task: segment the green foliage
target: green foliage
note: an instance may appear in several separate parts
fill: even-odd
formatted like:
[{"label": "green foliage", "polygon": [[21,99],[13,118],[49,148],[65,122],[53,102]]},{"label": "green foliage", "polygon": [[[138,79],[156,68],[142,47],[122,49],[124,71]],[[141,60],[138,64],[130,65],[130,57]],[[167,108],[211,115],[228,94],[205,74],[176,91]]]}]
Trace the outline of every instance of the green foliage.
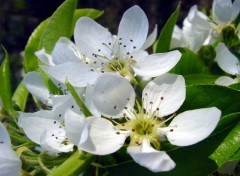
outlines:
[{"label": "green foliage", "polygon": [[17,114],[13,107],[12,99],[11,82],[10,73],[9,56],[6,50],[4,48],[5,54],[5,59],[1,65],[0,68],[0,93],[3,106],[4,110],[5,109],[9,116],[16,118],[17,116]]},{"label": "green foliage", "polygon": [[21,82],[18,86],[13,95],[13,98],[12,99],[14,103],[17,107],[17,109],[22,110],[20,111],[24,111],[26,106],[26,104],[29,93],[25,86],[23,81],[21,81]]},{"label": "green foliage", "polygon": [[173,13],[169,18],[163,28],[161,32],[159,37],[154,45],[154,52],[156,53],[160,53],[169,51],[170,46],[171,42],[172,35],[175,24],[176,24],[180,9],[181,4],[179,4],[176,9]]},{"label": "green foliage", "polygon": [[211,75],[199,74],[192,74],[184,76],[185,80],[187,86],[192,85],[199,85],[210,84],[214,84],[215,80],[220,76]]},{"label": "green foliage", "polygon": [[[214,152],[210,157],[212,159],[220,166],[223,164],[237,152],[239,151],[240,147],[240,124],[238,123],[234,128],[228,135],[221,144]],[[235,159],[240,159],[240,157],[238,158]],[[239,115],[239,119],[240,121],[240,117]]]},{"label": "green foliage", "polygon": [[236,112],[239,112],[240,102],[240,91],[235,90],[230,88],[216,85],[194,85],[190,86],[187,86],[186,90],[187,92],[185,101],[180,110],[181,112],[186,110],[202,108],[208,107],[212,107],[214,106],[218,108],[222,111],[222,116]]},{"label": "green foliage", "polygon": [[173,73],[182,75],[197,74],[207,74],[209,73],[208,69],[201,60],[198,55],[193,52],[190,50],[186,48],[180,50],[182,54],[182,56],[180,60],[177,64],[170,72]]}]

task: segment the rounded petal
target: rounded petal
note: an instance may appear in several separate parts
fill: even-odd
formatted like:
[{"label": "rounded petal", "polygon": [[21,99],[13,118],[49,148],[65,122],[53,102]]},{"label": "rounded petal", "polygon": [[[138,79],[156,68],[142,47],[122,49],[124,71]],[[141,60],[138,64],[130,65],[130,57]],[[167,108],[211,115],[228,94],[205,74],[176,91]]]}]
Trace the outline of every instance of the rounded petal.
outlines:
[{"label": "rounded petal", "polygon": [[239,62],[236,56],[233,55],[227,48],[224,43],[219,43],[216,49],[216,58],[215,58],[220,68],[226,72],[232,75],[236,75],[240,73],[240,69]]},{"label": "rounded petal", "polygon": [[228,86],[232,84],[236,83],[238,82],[230,77],[226,76],[222,76],[218,78],[215,82],[215,84],[224,86]]},{"label": "rounded petal", "polygon": [[231,21],[232,13],[232,1],[230,0],[214,0],[213,3],[212,10],[213,8],[213,15],[216,21],[221,24],[225,24]]},{"label": "rounded petal", "polygon": [[171,114],[177,111],[184,101],[185,99],[186,93],[185,82],[184,78],[180,75],[170,74],[166,73],[166,74],[160,76],[149,82],[147,86],[144,89],[142,94],[144,103],[144,107],[148,114],[153,114],[154,112],[156,116],[161,117]]},{"label": "rounded petal", "polygon": [[234,0],[233,4],[232,9],[231,19],[232,21],[236,19],[240,12],[240,1],[238,0]]},{"label": "rounded petal", "polygon": [[141,48],[143,50],[147,49],[148,48],[152,45],[153,45],[153,44],[157,38],[157,25],[155,25],[155,27],[153,31],[147,38],[145,42]]},{"label": "rounded petal", "polygon": [[54,48],[52,52],[52,59],[55,64],[60,64],[68,62],[81,62],[81,56],[80,52],[73,42],[67,38],[63,37],[61,37],[57,42],[54,47]]},{"label": "rounded petal", "polygon": [[[53,119],[50,119],[49,116],[50,113],[51,115],[51,112],[45,111],[38,111],[40,112],[32,113],[25,113],[19,112],[20,116],[19,115],[18,125],[22,128],[29,139],[38,144],[40,144],[40,138],[44,131],[51,129],[54,130],[58,130],[60,126],[62,126],[59,122]],[[48,118],[44,118],[47,117],[48,117]]]},{"label": "rounded petal", "polygon": [[127,152],[129,153],[136,163],[140,164],[142,166],[147,168],[153,172],[157,172],[168,171],[172,170],[175,166],[176,165],[172,159],[163,151],[158,151],[152,148],[150,144],[148,143],[149,142],[143,141],[142,145],[138,146],[129,147],[127,148]]},{"label": "rounded petal", "polygon": [[84,126],[84,121],[85,117],[81,114],[78,114],[74,112],[71,110],[67,110],[64,115],[64,119],[66,132],[68,137],[71,142],[77,146],[79,143]]},{"label": "rounded petal", "polygon": [[[135,5],[127,10],[123,15],[123,16],[119,25],[118,32],[118,39],[122,44],[121,46],[120,44],[121,50],[125,51],[126,50],[131,53],[133,50],[137,50],[141,48],[146,40],[148,32],[149,24],[148,25],[148,20],[144,12],[139,6]],[[123,46],[126,45],[126,47]]]},{"label": "rounded petal", "polygon": [[[74,31],[74,36],[75,42],[77,46],[83,55],[87,56],[87,57],[95,60],[95,54],[98,54],[110,58],[111,54],[111,49],[113,45],[113,38],[111,34],[108,30],[97,23],[93,20],[87,17],[81,17],[77,22]],[[101,60],[101,58],[96,58]]]},{"label": "rounded petal", "polygon": [[136,75],[145,76],[155,77],[165,73],[172,69],[178,62],[179,61],[181,57],[181,53],[178,51],[170,51],[172,52],[154,54],[150,55],[147,56],[141,59],[135,64],[132,67]]},{"label": "rounded petal", "polygon": [[21,167],[21,162],[19,158],[16,154],[9,146],[4,144],[0,144],[0,167],[1,173],[0,171],[0,176],[19,176]]},{"label": "rounded petal", "polygon": [[44,48],[36,52],[35,53],[35,54],[38,58],[40,60],[47,65],[52,66],[54,66],[55,65],[52,60],[52,56],[46,53]]},{"label": "rounded petal", "polygon": [[45,85],[43,81],[40,73],[38,72],[28,72],[24,78],[24,81],[25,85],[30,93],[34,96],[40,101],[45,104],[49,106],[53,105],[52,104],[51,96],[49,91]]},{"label": "rounded petal", "polygon": [[85,87],[89,82],[90,84],[94,83],[101,72],[98,71],[93,69],[86,64],[84,64],[80,62],[68,62],[66,63],[57,65],[53,67],[41,66],[42,69],[52,77],[58,81],[64,83],[67,79],[73,86],[80,87]]},{"label": "rounded petal", "polygon": [[61,128],[56,130],[48,129],[47,131],[45,130],[42,134],[40,140],[40,144],[43,149],[49,152],[56,153],[64,152],[66,153],[72,151],[73,151],[73,147],[74,145],[68,141],[65,130],[63,126],[61,126]]},{"label": "rounded petal", "polygon": [[187,111],[180,114],[175,117],[171,122],[168,127],[160,129],[161,132],[161,130],[165,132],[168,139],[171,144],[179,146],[186,146],[194,144],[200,141],[201,141],[209,136],[215,128],[217,124],[219,121],[221,115],[221,111],[218,109],[214,107],[211,108],[205,108]]},{"label": "rounded petal", "polygon": [[1,133],[0,138],[0,146],[2,143],[8,146],[9,147],[11,147],[11,143],[9,135],[7,130],[5,126],[0,122],[0,135]]},{"label": "rounded petal", "polygon": [[93,103],[100,113],[108,117],[123,117],[123,113],[127,111],[131,111],[134,105],[135,99],[135,93],[133,88],[126,78],[123,77],[119,75],[111,73],[106,73],[102,75],[101,75],[96,82],[93,92],[92,96],[93,98]]},{"label": "rounded petal", "polygon": [[112,153],[116,151],[122,147],[127,136],[126,134],[117,133],[120,132],[115,128],[111,122],[107,120],[102,118],[88,117],[89,123],[90,124],[86,125],[84,130],[82,136],[81,140],[78,146],[79,148],[80,149],[96,155],[104,155]]},{"label": "rounded petal", "polygon": [[101,117],[101,113],[98,111],[93,103],[92,98],[93,100],[93,92],[94,86],[92,85],[87,85],[85,99],[85,104],[88,108],[90,112],[91,112],[94,117]]}]

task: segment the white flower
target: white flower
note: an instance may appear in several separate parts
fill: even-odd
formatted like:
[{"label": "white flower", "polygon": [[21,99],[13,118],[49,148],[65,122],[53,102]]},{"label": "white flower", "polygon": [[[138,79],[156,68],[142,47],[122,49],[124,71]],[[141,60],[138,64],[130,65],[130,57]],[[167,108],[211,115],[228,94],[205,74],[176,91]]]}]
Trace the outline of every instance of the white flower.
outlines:
[{"label": "white flower", "polygon": [[220,68],[228,74],[236,76],[236,78],[235,79],[231,79],[233,78],[227,76],[223,76],[219,78],[214,82],[219,85],[228,86],[235,83],[240,82],[240,64],[238,58],[230,52],[224,43],[219,43],[216,49],[216,57],[215,59]]},{"label": "white flower", "polygon": [[[93,101],[97,109],[105,116],[110,118],[115,125],[108,120],[103,118],[94,118],[85,131],[84,129],[85,136],[78,144],[79,148],[91,153],[98,155],[105,155],[117,151],[123,145],[126,138],[130,136],[130,143],[127,149],[128,152],[136,162],[154,172],[167,171],[174,168],[175,164],[167,154],[163,151],[159,151],[161,147],[159,142],[166,136],[171,144],[181,146],[186,146],[194,144],[206,138],[215,128],[219,120],[221,113],[217,108],[205,108],[183,112],[175,117],[167,127],[165,122],[174,117],[174,115],[164,120],[165,117],[177,111],[182,104],[185,98],[185,82],[182,76],[178,76],[173,74],[165,74],[160,76],[149,82],[142,92],[142,102],[137,102],[134,110],[135,93],[130,83],[123,77],[111,73],[107,73],[98,78],[93,93]],[[121,121],[123,123],[119,123],[118,119],[124,117]]]},{"label": "white flower", "polygon": [[61,38],[56,44],[51,56],[47,54],[42,50],[36,53],[40,60],[41,60],[49,66],[41,66],[41,68],[53,78],[62,83],[64,83],[66,79],[75,87],[84,87],[88,84],[93,84],[100,75],[105,72],[116,72],[131,79],[133,78],[132,69],[137,75],[155,77],[168,71],[173,67],[174,67],[181,57],[181,53],[178,51],[174,51],[166,53],[148,55],[148,53],[143,50],[152,45],[157,36],[157,30],[156,26],[154,30],[147,38],[148,28],[148,21],[146,16],[140,7],[134,6],[125,12],[120,23],[117,36],[112,35],[108,30],[97,23],[93,20],[87,17],[82,17],[77,21],[74,32],[74,37],[76,46],[70,41],[65,38]]},{"label": "white flower", "polygon": [[183,26],[182,30],[177,26],[174,27],[173,36],[172,34],[171,48],[182,47],[186,47],[192,50],[192,51],[197,52],[201,47],[204,43],[208,36],[209,36],[210,32],[216,25],[210,21],[210,19],[204,14],[198,10],[196,5],[195,5],[193,6],[192,6],[189,12],[187,17],[185,18],[183,22]]},{"label": "white flower", "polygon": [[183,29],[176,27],[174,29],[171,44],[171,48],[182,47],[186,47],[190,49],[195,52],[196,52],[200,49],[202,45],[208,45],[212,44],[217,41],[223,28],[228,25],[234,20],[235,20],[238,15],[240,11],[240,0],[235,0],[232,4],[232,0],[214,0],[212,5],[213,13],[213,22],[204,14],[198,10],[196,5],[192,6],[187,16],[184,20],[183,25]]},{"label": "white flower", "polygon": [[0,161],[0,176],[18,176],[20,173],[21,166],[21,162],[19,158],[16,154],[11,148],[11,143],[9,135],[6,129],[2,123],[0,122]]}]

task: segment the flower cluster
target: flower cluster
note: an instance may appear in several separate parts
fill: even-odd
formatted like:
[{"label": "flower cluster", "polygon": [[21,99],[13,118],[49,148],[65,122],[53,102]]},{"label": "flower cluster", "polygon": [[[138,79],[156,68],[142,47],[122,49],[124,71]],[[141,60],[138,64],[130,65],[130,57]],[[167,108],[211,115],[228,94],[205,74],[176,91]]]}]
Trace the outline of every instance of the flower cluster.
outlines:
[{"label": "flower cluster", "polygon": [[[213,5],[213,15],[212,20],[197,9],[197,5],[192,7],[188,15],[184,20],[182,30],[178,26],[174,26],[169,52],[148,54],[147,48],[153,45],[157,38],[157,26],[150,35],[148,35],[149,21],[142,9],[136,5],[130,8],[124,13],[119,25],[117,35],[111,34],[108,29],[103,27],[92,19],[86,16],[78,18],[73,32],[74,42],[66,37],[60,37],[54,46],[52,52],[47,52],[44,47],[35,52],[39,63],[39,69],[27,73],[24,78],[24,84],[33,97],[36,103],[41,109],[35,112],[17,112],[18,116],[13,123],[18,128],[14,132],[20,131],[26,142],[19,147],[27,146],[32,158],[39,152],[38,160],[41,168],[47,175],[57,170],[54,166],[52,171],[43,166],[40,156],[44,154],[53,158],[69,157],[74,151],[79,151],[100,157],[124,150],[133,161],[153,172],[171,171],[175,168],[176,164],[169,153],[169,148],[174,149],[193,145],[209,137],[218,125],[222,112],[221,106],[210,102],[206,105],[194,106],[194,100],[188,106],[184,105],[188,92],[185,77],[174,71],[184,57],[184,53],[180,48],[188,48],[190,53],[195,56],[201,52],[203,47],[210,46],[214,48],[213,64],[227,73],[236,76],[234,79],[226,76],[222,76],[216,80],[216,87],[228,86],[234,83],[240,82],[240,70],[239,59],[232,53],[236,44],[226,41],[225,32],[230,28],[235,30],[233,38],[239,40],[239,27],[234,23],[240,11],[240,0],[214,0]],[[7,130],[0,122],[0,175],[10,175],[14,176],[20,174],[21,161],[11,148],[11,143]],[[83,163],[77,170],[87,169]],[[27,164],[28,158],[23,157],[23,165]],[[38,172],[38,166],[30,165]],[[30,170],[27,166],[24,172]]]}]

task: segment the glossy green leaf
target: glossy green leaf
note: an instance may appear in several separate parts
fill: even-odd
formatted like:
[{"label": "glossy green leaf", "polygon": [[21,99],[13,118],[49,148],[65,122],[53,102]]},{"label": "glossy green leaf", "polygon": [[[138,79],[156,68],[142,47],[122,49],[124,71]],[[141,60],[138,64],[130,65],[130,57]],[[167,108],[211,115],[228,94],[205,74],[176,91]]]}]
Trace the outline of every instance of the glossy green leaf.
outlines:
[{"label": "glossy green leaf", "polygon": [[161,53],[169,51],[170,46],[171,42],[172,35],[174,27],[177,21],[180,9],[180,4],[179,4],[176,9],[173,13],[169,18],[163,28],[161,32],[159,37],[154,45],[155,45],[154,48],[155,48],[154,51],[156,53]]},{"label": "glossy green leaf", "polygon": [[193,52],[186,48],[181,50],[182,56],[180,60],[177,64],[171,71],[169,72],[183,75],[196,74],[208,74],[208,69],[197,55]]},{"label": "glossy green leaf", "polygon": [[51,53],[52,50],[55,44],[58,40],[59,38],[64,36],[68,38],[72,36],[71,31],[75,9],[77,4],[77,0],[65,0],[62,5],[58,7],[58,8],[49,19],[47,24],[42,34],[39,44],[38,48],[40,48],[44,47],[47,53]]},{"label": "glossy green leaf", "polygon": [[236,83],[231,85],[228,87],[238,90],[240,90],[240,83]]},{"label": "glossy green leaf", "polygon": [[17,116],[17,114],[13,107],[12,98],[11,84],[10,69],[9,60],[9,56],[6,50],[4,48],[5,54],[5,59],[3,62],[0,67],[0,94],[2,102],[3,107],[6,111],[10,117],[16,118]]},{"label": "glossy green leaf", "polygon": [[66,81],[65,84],[71,94],[75,100],[78,105],[85,116],[86,117],[92,116],[92,114],[84,103],[83,101],[77,93],[74,88],[70,83],[71,82]]},{"label": "glossy green leaf", "polygon": [[80,17],[86,16],[90,18],[95,19],[99,17],[103,14],[103,11],[98,10],[94,9],[76,9],[74,15],[72,25],[72,35],[75,27],[75,25],[77,21]]},{"label": "glossy green leaf", "polygon": [[94,156],[92,155],[79,150],[78,150],[74,152],[64,163],[57,167],[53,169],[49,176],[60,176],[64,174],[64,176],[72,176],[79,175],[85,171],[90,165],[92,161],[94,158]]},{"label": "glossy green leaf", "polygon": [[186,98],[179,112],[186,111],[186,110],[202,108],[208,107],[212,107],[214,106],[218,108],[222,111],[222,116],[233,113],[238,112],[239,112],[240,102],[240,91],[232,89],[227,87],[215,85],[194,85],[190,86],[187,86],[186,91]]},{"label": "glossy green leaf", "polygon": [[33,32],[30,37],[25,48],[24,53],[24,67],[25,73],[29,72],[30,71],[36,71],[38,68],[38,59],[35,54],[35,52],[39,50],[39,43],[43,32],[45,28],[48,23],[48,20],[46,20],[41,23],[40,24]]},{"label": "glossy green leaf", "polygon": [[24,111],[26,106],[27,101],[29,93],[25,86],[23,81],[21,81],[21,82],[18,86],[13,95],[13,96],[12,100],[14,104],[18,107],[19,110]]},{"label": "glossy green leaf", "polygon": [[240,146],[240,124],[238,123],[228,135],[221,144],[214,152],[210,157],[212,159],[216,162],[219,167],[227,161],[232,156],[239,150]]},{"label": "glossy green leaf", "polygon": [[186,83],[186,85],[193,85],[214,84],[216,79],[220,76],[211,75],[195,74],[191,74],[193,75],[188,75],[184,76]]}]

